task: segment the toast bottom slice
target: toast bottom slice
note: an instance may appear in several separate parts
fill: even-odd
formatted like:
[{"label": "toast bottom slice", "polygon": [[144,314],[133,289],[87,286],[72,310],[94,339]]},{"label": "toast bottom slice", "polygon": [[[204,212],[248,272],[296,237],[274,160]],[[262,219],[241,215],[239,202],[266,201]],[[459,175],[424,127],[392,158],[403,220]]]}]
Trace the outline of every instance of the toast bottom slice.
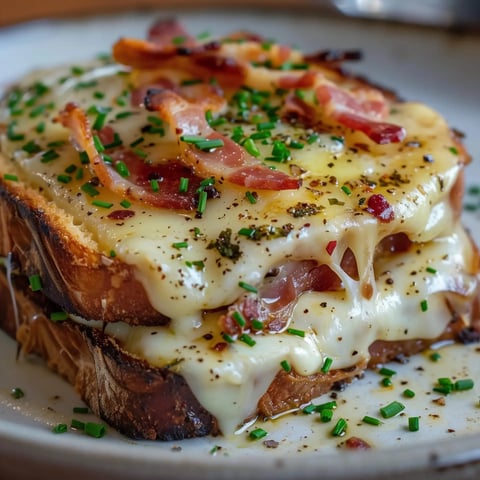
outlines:
[{"label": "toast bottom slice", "polygon": [[[158,368],[124,351],[115,339],[105,334],[102,330],[71,321],[55,322],[49,319],[49,312],[55,311],[55,305],[45,299],[42,294],[31,292],[26,277],[15,276],[15,286],[9,286],[6,274],[3,270],[0,274],[0,327],[16,339],[25,355],[36,354],[42,357],[49,368],[64,377],[76,390],[94,413],[120,432],[131,438],[170,441],[209,435],[215,436],[221,433],[216,418],[201,405],[183,377],[167,368]],[[280,371],[256,406],[258,415],[269,417],[296,408],[333,389],[338,389],[360,376],[367,366],[365,362],[350,368],[303,376],[293,372]],[[413,354],[425,349],[435,341],[447,339],[458,339],[466,329],[463,319],[453,313],[451,321],[440,338],[428,340],[412,340],[401,342],[375,342],[370,348],[370,368],[397,357]]]},{"label": "toast bottom slice", "polygon": [[183,377],[165,368],[157,368],[122,351],[112,338],[95,329],[71,321],[53,322],[47,317],[48,306],[36,301],[27,289],[16,286],[13,290],[16,298],[18,327],[8,282],[3,271],[0,277],[0,303],[3,307],[0,313],[0,327],[16,338],[24,354],[38,354],[44,359],[48,367],[62,376],[72,385],[95,414],[126,436],[138,439],[178,440],[209,435],[217,435],[219,431],[216,419],[199,404]]}]

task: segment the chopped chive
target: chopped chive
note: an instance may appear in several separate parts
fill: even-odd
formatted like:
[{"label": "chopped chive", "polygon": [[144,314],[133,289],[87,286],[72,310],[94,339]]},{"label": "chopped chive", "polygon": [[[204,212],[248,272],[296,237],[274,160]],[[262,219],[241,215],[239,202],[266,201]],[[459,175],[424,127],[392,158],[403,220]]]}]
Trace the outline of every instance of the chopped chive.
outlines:
[{"label": "chopped chive", "polygon": [[130,117],[130,116],[135,115],[135,113],[131,111],[126,110],[126,111],[119,112],[115,115],[115,119],[122,119]]},{"label": "chopped chive", "polygon": [[182,242],[177,242],[172,244],[172,248],[173,247],[177,249],[188,248],[188,242],[186,241],[180,241]]},{"label": "chopped chive", "polygon": [[280,362],[280,364],[283,370],[287,373],[291,372],[292,368],[288,360],[284,360]]},{"label": "chopped chive", "polygon": [[405,406],[401,403],[397,401],[394,401],[389,404],[385,406],[380,408],[380,412],[383,418],[391,418],[395,416],[401,412],[405,409]]},{"label": "chopped chive", "polygon": [[353,194],[352,193],[349,187],[345,185],[344,184],[341,188],[344,193],[349,196],[349,195]]},{"label": "chopped chive", "polygon": [[320,404],[315,405],[315,410],[316,412],[320,412],[324,409],[335,409],[337,408],[337,404],[335,400],[331,401]]},{"label": "chopped chive", "polygon": [[109,110],[107,109],[102,109],[98,111],[97,116],[92,126],[92,129],[97,131],[102,129],[105,123]]},{"label": "chopped chive", "polygon": [[245,194],[245,196],[251,204],[256,204],[257,200],[257,196],[256,192],[252,192],[248,191]]},{"label": "chopped chive", "polygon": [[253,133],[248,137],[252,140],[266,140],[266,139],[271,137],[272,133],[268,130],[264,130],[266,131],[258,131]]},{"label": "chopped chive", "polygon": [[16,399],[19,399],[24,397],[25,395],[24,391],[21,388],[17,387],[16,387],[11,390],[11,396]]},{"label": "chopped chive", "polygon": [[200,141],[206,140],[205,139],[205,138],[201,136],[197,135],[182,135],[181,137],[180,135],[180,140],[186,143],[190,143],[194,144]]},{"label": "chopped chive", "polygon": [[79,430],[84,430],[85,428],[85,423],[81,421],[74,419],[72,419],[70,424],[71,428],[73,428]]},{"label": "chopped chive", "polygon": [[319,136],[318,134],[311,134],[307,139],[307,144],[312,144],[316,142],[318,140]]},{"label": "chopped chive", "polygon": [[106,427],[102,424],[91,422],[87,422],[84,429],[86,434],[92,437],[96,438],[100,438],[104,436],[106,432]]},{"label": "chopped chive", "polygon": [[437,273],[437,270],[436,269],[431,267],[427,267],[426,270],[428,273],[435,274]]},{"label": "chopped chive", "polygon": [[208,195],[206,191],[200,191],[199,194],[198,204],[197,211],[199,214],[203,214],[205,212],[207,203]]},{"label": "chopped chive", "polygon": [[422,300],[420,304],[421,310],[423,312],[427,312],[428,310],[428,301],[426,300]]},{"label": "chopped chive", "polygon": [[378,373],[381,375],[389,377],[396,375],[397,372],[391,369],[384,367],[383,367],[379,369]]},{"label": "chopped chive", "polygon": [[29,283],[30,287],[33,292],[38,291],[40,291],[42,288],[42,283],[41,278],[38,274],[34,274],[29,277]]},{"label": "chopped chive", "polygon": [[116,253],[115,250],[110,250],[109,254],[110,258],[114,258],[116,257]]},{"label": "chopped chive", "polygon": [[57,177],[57,181],[61,183],[66,184],[70,183],[72,181],[72,177],[69,175],[63,174],[59,174]]},{"label": "chopped chive", "polygon": [[130,173],[128,168],[124,161],[118,161],[115,166],[115,167],[117,171],[122,177],[126,177],[130,176]]},{"label": "chopped chive", "polygon": [[370,425],[378,426],[382,424],[383,422],[380,420],[374,417],[368,416],[367,415],[363,417],[362,421]]},{"label": "chopped chive", "polygon": [[249,292],[256,293],[258,292],[257,288],[245,282],[241,281],[239,281],[238,285],[242,288]]},{"label": "chopped chive", "polygon": [[241,141],[245,136],[245,134],[241,126],[237,126],[233,128],[232,133],[232,137],[231,135],[232,140],[236,142],[236,143],[240,143]]},{"label": "chopped chive", "polygon": [[410,389],[405,389],[403,392],[403,396],[407,398],[411,398],[415,397],[415,392]]},{"label": "chopped chive", "polygon": [[248,346],[253,347],[256,343],[256,341],[249,335],[245,333],[239,336],[239,340],[247,344]]},{"label": "chopped chive", "polygon": [[237,311],[235,311],[234,313],[233,311],[232,317],[235,321],[240,327],[244,327],[246,325],[246,321],[241,312]]},{"label": "chopped chive", "polygon": [[331,140],[338,141],[336,142],[344,143],[344,138],[339,136],[330,136]]},{"label": "chopped chive", "polygon": [[131,202],[125,199],[121,201],[120,204],[122,207],[127,209],[131,206]]},{"label": "chopped chive", "polygon": [[56,312],[52,312],[50,315],[50,320],[54,322],[67,320],[68,318],[68,314],[64,311],[58,311]]},{"label": "chopped chive", "polygon": [[271,130],[276,127],[274,122],[259,122],[261,123],[257,123],[257,130],[260,131]]},{"label": "chopped chive", "polygon": [[340,418],[337,422],[332,431],[332,435],[335,436],[342,436],[346,433],[347,427],[347,422],[344,418]]},{"label": "chopped chive", "polygon": [[48,150],[41,155],[41,161],[42,163],[46,163],[51,161],[59,157],[60,155],[55,150],[51,149],[49,150]]},{"label": "chopped chive", "polygon": [[298,149],[303,149],[305,145],[300,142],[293,140],[289,143],[289,147],[291,148]]},{"label": "chopped chive", "polygon": [[159,182],[156,178],[150,180],[150,185],[153,192],[159,192],[160,189]]},{"label": "chopped chive", "polygon": [[450,148],[449,146],[449,151],[455,155],[458,155],[459,153],[458,149],[456,147],[452,146]]},{"label": "chopped chive", "polygon": [[234,343],[234,338],[229,335],[225,333],[224,334],[223,332],[222,337],[227,343]]},{"label": "chopped chive", "polygon": [[324,423],[330,422],[332,420],[333,416],[333,410],[331,409],[325,408],[320,411],[320,421]]},{"label": "chopped chive", "polygon": [[181,177],[180,179],[179,186],[179,192],[182,193],[186,193],[188,190],[189,182],[189,178],[185,177]]},{"label": "chopped chive", "polygon": [[289,333],[289,334],[301,337],[305,337],[305,331],[297,329],[291,328],[287,328],[287,333]]},{"label": "chopped chive", "polygon": [[330,369],[333,362],[333,359],[330,357],[326,357],[321,368],[321,371],[324,373],[328,373],[328,372]]},{"label": "chopped chive", "polygon": [[13,181],[15,182],[19,180],[17,175],[6,173],[3,176],[3,178],[4,180]]},{"label": "chopped chive", "polygon": [[65,168],[65,173],[72,174],[77,168],[77,166],[73,164],[71,164]]},{"label": "chopped chive", "polygon": [[308,405],[302,409],[302,412],[306,414],[311,414],[315,412],[316,406],[315,404],[310,404]]},{"label": "chopped chive", "polygon": [[111,143],[104,145],[105,150],[107,150],[115,147],[120,146],[124,143],[123,142],[120,136],[117,132],[114,132],[113,136],[113,140]]},{"label": "chopped chive", "polygon": [[414,432],[419,431],[419,418],[418,416],[416,417],[409,417],[408,420],[408,427],[409,431]]},{"label": "chopped chive", "polygon": [[439,352],[434,352],[430,354],[430,359],[435,362],[441,359],[441,356]]},{"label": "chopped chive", "polygon": [[100,139],[98,136],[99,135],[93,135],[93,139],[94,145],[96,149],[99,153],[103,152],[105,149],[105,148]]},{"label": "chopped chive", "polygon": [[96,99],[100,100],[105,98],[105,93],[100,91],[97,91],[93,92],[93,97]]},{"label": "chopped chive", "polygon": [[140,137],[130,143],[130,147],[133,148],[137,146],[143,142],[144,141],[144,137]]},{"label": "chopped chive", "polygon": [[238,232],[239,235],[246,236],[251,238],[255,234],[256,230],[252,228],[247,228],[243,227],[245,228],[241,228]]},{"label": "chopped chive", "polygon": [[72,412],[73,410],[73,413],[87,414],[90,411],[88,407],[73,407]]},{"label": "chopped chive", "polygon": [[79,152],[79,156],[80,162],[84,165],[89,163],[89,159],[88,155],[86,151],[81,151],[83,152]]},{"label": "chopped chive", "polygon": [[41,149],[36,143],[34,140],[31,140],[22,146],[22,150],[30,154],[34,154],[39,152]]},{"label": "chopped chive", "polygon": [[222,147],[225,145],[224,144],[223,140],[218,138],[219,139],[206,139],[199,141],[196,142],[195,145],[197,148],[203,151],[209,151],[213,149]]},{"label": "chopped chive", "polygon": [[86,183],[81,186],[81,190],[88,194],[89,196],[93,197],[100,194],[100,192],[90,183]]},{"label": "chopped chive", "polygon": [[257,428],[249,433],[249,435],[250,439],[255,440],[261,439],[262,438],[268,435],[268,432],[263,429],[259,428]]},{"label": "chopped chive", "polygon": [[54,141],[47,143],[47,147],[50,148],[57,148],[62,146],[66,144],[65,143],[63,140],[58,140],[60,141]]},{"label": "chopped chive", "polygon": [[35,131],[40,134],[44,133],[45,129],[45,123],[46,122],[42,121],[38,123],[35,128]]},{"label": "chopped chive", "polygon": [[251,138],[247,138],[243,144],[243,146],[247,151],[249,154],[255,157],[259,157],[260,156],[260,152],[253,139]]},{"label": "chopped chive", "polygon": [[263,324],[260,320],[256,319],[252,319],[251,321],[251,325],[253,329],[258,330],[263,330],[264,325]]},{"label": "chopped chive", "polygon": [[58,434],[64,433],[68,431],[68,425],[63,423],[59,423],[52,428],[52,432]]},{"label": "chopped chive", "polygon": [[460,391],[469,390],[473,388],[474,386],[474,381],[471,379],[460,379],[455,382],[454,386],[455,390]]},{"label": "chopped chive", "polygon": [[384,377],[381,382],[382,386],[387,387],[393,386],[392,385],[393,383],[390,377]]},{"label": "chopped chive", "polygon": [[93,200],[92,203],[92,205],[102,208],[108,209],[112,207],[114,203],[100,200]]},{"label": "chopped chive", "polygon": [[139,148],[133,148],[132,151],[138,156],[144,159],[148,157],[148,153],[145,151]]}]

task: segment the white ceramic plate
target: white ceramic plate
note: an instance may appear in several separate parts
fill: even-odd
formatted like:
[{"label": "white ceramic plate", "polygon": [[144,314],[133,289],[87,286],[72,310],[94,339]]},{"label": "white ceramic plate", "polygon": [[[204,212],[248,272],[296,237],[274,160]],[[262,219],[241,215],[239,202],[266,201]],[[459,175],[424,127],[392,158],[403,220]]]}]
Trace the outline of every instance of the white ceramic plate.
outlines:
[{"label": "white ceramic plate", "polygon": [[[390,365],[397,371],[391,389],[380,386],[380,375],[370,372],[363,379],[338,394],[336,417],[348,419],[348,436],[358,436],[373,445],[370,451],[352,452],[340,448],[344,439],[330,436],[333,423],[326,424],[311,416],[300,414],[259,425],[269,431],[268,439],[279,443],[275,448],[269,448],[261,441],[251,442],[243,432],[232,439],[211,438],[172,443],[132,441],[109,429],[105,438],[93,439],[73,430],[58,436],[50,431],[54,425],[92,417],[71,412],[81,402],[70,386],[47,370],[39,360],[21,358],[16,362],[16,344],[0,332],[0,478],[37,478],[172,479],[289,479],[326,478],[347,479],[402,478],[477,478],[480,473],[480,395],[479,345],[441,348],[441,360],[434,362],[426,355],[420,355],[404,365]],[[234,11],[226,12],[183,11],[177,15],[192,32],[200,33],[206,30],[220,34],[236,29],[249,29],[311,51],[327,48],[363,48],[367,59],[351,68],[399,91],[404,98],[421,100],[440,110],[453,125],[467,134],[466,145],[477,160],[468,169],[469,188],[480,184],[480,153],[478,76],[480,72],[480,36],[452,34],[438,30],[337,19],[287,12]],[[108,50],[113,41],[123,34],[141,37],[154,18],[173,14],[165,12],[137,13],[62,21],[42,21],[0,30],[0,88],[33,68],[78,61]],[[445,397],[445,406],[432,389],[438,377],[471,378],[476,382],[474,389]],[[407,405],[404,413],[376,427],[361,422],[364,415],[379,417],[379,407],[396,399]],[[465,221],[480,242],[480,213],[466,212]],[[408,416],[420,416],[420,432],[407,431]],[[480,204],[480,194],[467,193],[465,203]],[[11,389],[21,387],[26,395],[20,399],[13,399]],[[401,396],[407,387],[417,392],[412,400]]]}]

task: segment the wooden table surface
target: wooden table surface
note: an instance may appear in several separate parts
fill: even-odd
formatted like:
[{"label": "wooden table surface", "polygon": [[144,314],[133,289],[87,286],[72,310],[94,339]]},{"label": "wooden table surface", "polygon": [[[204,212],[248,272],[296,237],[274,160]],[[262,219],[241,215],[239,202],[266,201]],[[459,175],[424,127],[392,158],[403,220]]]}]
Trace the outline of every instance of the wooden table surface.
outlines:
[{"label": "wooden table surface", "polygon": [[74,16],[95,13],[101,13],[116,12],[129,9],[162,8],[174,8],[201,7],[220,8],[250,7],[270,9],[281,8],[311,8],[320,5],[329,7],[329,0],[0,0],[0,25],[6,25],[40,18]]}]

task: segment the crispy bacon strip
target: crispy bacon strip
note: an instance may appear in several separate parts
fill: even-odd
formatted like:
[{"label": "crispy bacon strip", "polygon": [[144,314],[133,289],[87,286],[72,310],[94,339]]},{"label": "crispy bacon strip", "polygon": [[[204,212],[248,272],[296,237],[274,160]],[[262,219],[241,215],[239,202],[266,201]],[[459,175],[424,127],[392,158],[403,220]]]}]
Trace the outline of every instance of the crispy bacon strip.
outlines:
[{"label": "crispy bacon strip", "polygon": [[[270,169],[264,165],[256,158],[250,155],[246,150],[229,138],[213,130],[208,124],[205,118],[205,110],[201,106],[187,101],[172,91],[165,90],[151,96],[146,103],[148,109],[158,111],[162,119],[168,123],[179,140],[182,159],[199,176],[220,178],[235,184],[250,188],[268,190],[278,190],[299,189],[301,181],[280,171]],[[210,140],[219,139],[223,141],[223,146],[212,151],[202,151],[192,144],[180,140],[185,135],[198,135]]]},{"label": "crispy bacon strip", "polygon": [[362,132],[375,142],[379,144],[384,144],[400,142],[405,138],[406,133],[403,127],[383,121],[388,113],[388,103],[382,93],[378,89],[364,87],[356,90],[347,90],[336,85],[324,77],[320,72],[308,71],[301,75],[286,75],[278,80],[279,88],[292,89],[313,89],[318,106],[303,101],[293,94],[289,95],[283,108],[284,117],[295,116],[310,124],[315,124],[317,115],[325,122],[333,121],[353,130]]},{"label": "crispy bacon strip", "polygon": [[174,45],[159,45],[155,43],[132,38],[121,38],[113,45],[113,57],[117,62],[131,67],[138,70],[151,70],[167,68],[178,70],[190,75],[194,78],[208,81],[213,78],[221,85],[228,85],[233,88],[241,86],[246,74],[244,66],[232,57],[224,57],[218,54],[219,46],[216,42],[190,47],[181,47]]},{"label": "crispy bacon strip", "polygon": [[241,330],[233,315],[236,311],[240,312],[247,321],[246,329],[252,328],[251,321],[255,319],[261,321],[264,325],[264,330],[271,332],[278,332],[286,328],[296,301],[301,294],[307,291],[320,291],[337,290],[342,287],[339,277],[326,265],[318,265],[313,259],[303,261],[290,261],[281,266],[267,278],[256,294],[247,293],[238,299],[229,309],[226,315],[219,319],[222,330],[231,335],[239,334]]},{"label": "crispy bacon strip", "polygon": [[[192,210],[196,207],[195,191],[200,184],[201,178],[194,175],[191,170],[176,162],[172,162],[151,166],[146,165],[142,160],[129,151],[121,151],[113,152],[113,157],[126,163],[131,173],[131,177],[127,178],[122,177],[115,169],[105,163],[94,142],[94,136],[84,111],[74,103],[68,103],[65,108],[60,114],[60,122],[71,131],[72,142],[78,151],[85,151],[89,158],[92,172],[107,189],[136,201],[145,202],[156,207],[172,209]],[[175,184],[181,176],[189,178],[189,191],[183,194],[178,191],[178,184]],[[159,191],[155,192],[149,189],[149,179],[166,179]],[[108,135],[108,132],[104,132],[99,135]]]},{"label": "crispy bacon strip", "polygon": [[156,22],[149,28],[147,37],[149,41],[158,45],[173,45],[177,43],[182,45],[184,47],[191,47],[197,45],[198,43],[196,39],[188,33],[181,23],[173,18],[171,19],[163,19]]}]

